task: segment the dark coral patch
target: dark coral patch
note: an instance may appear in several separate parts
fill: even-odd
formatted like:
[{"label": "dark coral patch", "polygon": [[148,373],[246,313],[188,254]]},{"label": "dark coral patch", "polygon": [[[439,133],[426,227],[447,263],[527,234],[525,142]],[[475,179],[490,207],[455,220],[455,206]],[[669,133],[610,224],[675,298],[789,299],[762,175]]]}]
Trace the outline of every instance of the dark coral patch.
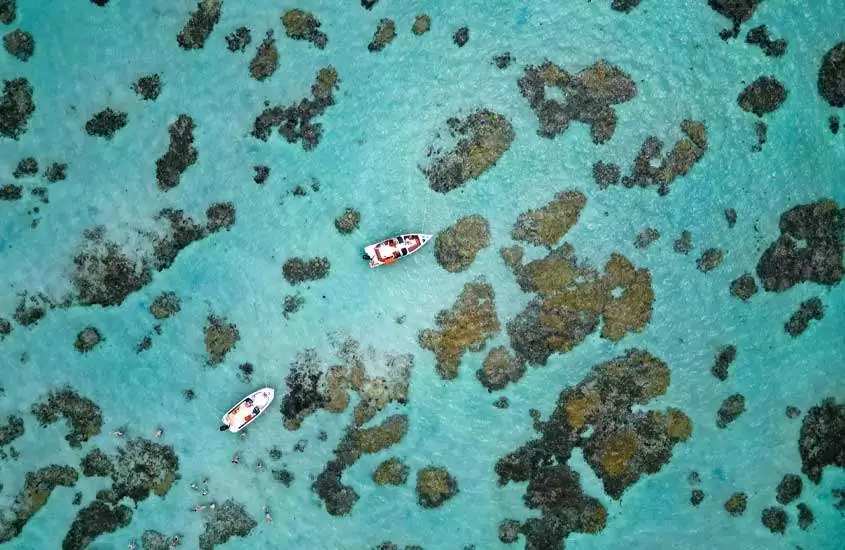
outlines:
[{"label": "dark coral patch", "polygon": [[383,18],[379,22],[371,41],[368,45],[368,51],[373,52],[377,52],[381,51],[395,39],[396,35],[396,26],[394,21],[387,18]]},{"label": "dark coral patch", "polygon": [[743,395],[739,394],[734,394],[725,399],[717,412],[717,416],[716,423],[719,428],[725,428],[739,417],[745,410],[745,399]]},{"label": "dark coral patch", "polygon": [[140,76],[133,86],[134,91],[144,100],[156,100],[160,94],[163,86],[160,75],[158,74]]},{"label": "dark coral patch", "polygon": [[36,159],[32,157],[27,157],[20,160],[17,166],[13,172],[13,175],[16,179],[37,174],[39,169]]},{"label": "dark coral patch", "polygon": [[206,350],[208,355],[207,364],[210,366],[215,366],[223,362],[228,352],[232,350],[240,339],[240,335],[237,326],[226,319],[214,315],[210,315],[207,320],[207,324],[204,330],[204,338]]},{"label": "dark coral patch", "polygon": [[57,422],[61,416],[65,419],[69,428],[69,432],[65,437],[72,448],[81,448],[82,444],[100,433],[103,422],[102,412],[99,406],[92,401],[80,395],[71,388],[65,388],[49,394],[45,402],[37,403],[32,406],[31,411],[41,425],[44,426]]},{"label": "dark coral patch", "polygon": [[205,521],[205,531],[199,536],[198,549],[203,550],[213,550],[214,546],[224,544],[234,537],[246,538],[258,523],[251,517],[244,506],[230,499],[213,509]]},{"label": "dark coral patch", "polygon": [[227,49],[232,52],[240,51],[244,51],[251,42],[251,31],[246,27],[239,27],[225,37],[227,44]]},{"label": "dark coral patch", "polygon": [[845,42],[840,42],[825,54],[822,61],[818,77],[818,90],[821,96],[833,107],[845,107]]},{"label": "dark coral patch", "polygon": [[297,257],[287,259],[282,268],[284,278],[292,285],[297,285],[305,282],[318,280],[327,277],[330,271],[330,263],[328,259],[324,257],[316,257],[307,260]]},{"label": "dark coral patch", "polygon": [[180,47],[186,50],[203,48],[215,25],[219,22],[221,10],[223,4],[222,0],[201,0],[197,5],[197,10],[191,14],[188,20],[181,31],[177,36],[177,41]]},{"label": "dark coral patch", "polygon": [[327,43],[328,39],[327,35],[319,30],[321,23],[315,15],[309,12],[298,9],[292,9],[284,13],[282,17],[282,24],[288,37],[297,40],[301,40],[310,42],[320,49],[324,49]]},{"label": "dark coral patch", "polygon": [[834,466],[845,469],[845,404],[838,404],[834,398],[830,397],[825,399],[821,404],[810,408],[803,421],[798,444],[802,461],[802,471],[814,484],[820,484],[823,470],[826,466]]},{"label": "dark coral patch", "polygon": [[70,487],[75,485],[79,477],[77,471],[69,466],[50,465],[26,474],[23,488],[14,499],[13,505],[0,516],[0,543],[9,542],[20,534],[28,522],[47,502],[53,491],[59,486]]},{"label": "dark coral patch", "polygon": [[[520,90],[539,119],[538,135],[551,139],[566,131],[572,121],[582,122],[589,125],[593,141],[598,144],[603,143],[611,138],[615,130],[617,118],[612,105],[630,101],[637,93],[636,83],[619,68],[601,61],[574,75],[548,61],[539,66],[528,66],[518,83]],[[547,97],[548,90],[558,88],[566,98],[562,101]]]},{"label": "dark coral patch", "polygon": [[466,270],[474,261],[477,254],[490,244],[489,224],[482,216],[472,215],[459,219],[455,224],[440,232],[435,239],[435,257],[439,265],[449,272],[458,272]]},{"label": "dark coral patch", "polygon": [[811,320],[819,320],[823,319],[825,310],[824,305],[819,297],[814,297],[801,303],[798,310],[791,315],[789,320],[785,325],[786,332],[791,336],[796,337],[804,332],[809,326]]},{"label": "dark coral patch", "polygon": [[128,117],[127,113],[116,111],[110,108],[106,109],[93,115],[91,119],[86,122],[85,127],[86,132],[91,136],[102,137],[109,140],[114,136],[116,132],[125,127],[128,122]]},{"label": "dark coral patch", "polygon": [[276,46],[276,42],[272,31],[268,31],[266,37],[259,46],[249,66],[251,76],[258,81],[262,81],[270,77],[275,72],[278,67],[279,54]]},{"label": "dark coral patch", "polygon": [[177,186],[180,182],[182,174],[197,161],[199,151],[193,146],[195,124],[192,118],[185,114],[181,114],[174,123],[169,126],[168,130],[170,137],[169,147],[165,154],[156,161],[156,177],[159,189],[163,191],[167,191]]},{"label": "dark coral patch", "polygon": [[708,0],[709,6],[715,11],[727,18],[731,20],[733,24],[731,29],[723,29],[720,33],[721,38],[725,40],[738,36],[741,24],[750,19],[759,4],[763,0]]},{"label": "dark coral patch", "polygon": [[16,0],[0,0],[0,23],[7,24],[11,24],[16,18]]},{"label": "dark coral patch", "polygon": [[738,351],[734,345],[728,345],[721,347],[715,358],[714,364],[711,368],[711,373],[718,379],[722,381],[726,380],[728,376],[728,369],[735,359]]},{"label": "dark coral patch", "polygon": [[35,46],[35,41],[31,33],[18,29],[7,34],[3,38],[3,45],[6,51],[11,55],[24,62],[28,61],[30,57],[34,54]]},{"label": "dark coral patch", "polygon": [[780,39],[772,40],[768,32],[766,25],[760,25],[749,30],[746,36],[746,43],[758,46],[764,52],[766,56],[779,57],[785,53],[788,45],[785,39]]},{"label": "dark coral patch", "polygon": [[26,132],[27,123],[35,109],[35,104],[33,100],[33,88],[26,78],[18,78],[11,80],[4,80],[3,94],[0,103],[0,135],[17,141],[21,135]]},{"label": "dark coral patch", "polygon": [[811,282],[829,286],[838,283],[843,275],[843,231],[845,231],[845,210],[840,209],[833,200],[825,199],[813,203],[798,205],[783,213],[780,217],[779,227],[781,234],[763,253],[756,267],[756,271],[766,291],[780,292],[788,289],[802,282]]},{"label": "dark coral patch", "polygon": [[788,94],[787,89],[774,76],[761,76],[743,90],[740,94],[737,100],[740,107],[747,112],[751,112],[761,118],[764,114],[773,112],[780,108],[786,99]]}]

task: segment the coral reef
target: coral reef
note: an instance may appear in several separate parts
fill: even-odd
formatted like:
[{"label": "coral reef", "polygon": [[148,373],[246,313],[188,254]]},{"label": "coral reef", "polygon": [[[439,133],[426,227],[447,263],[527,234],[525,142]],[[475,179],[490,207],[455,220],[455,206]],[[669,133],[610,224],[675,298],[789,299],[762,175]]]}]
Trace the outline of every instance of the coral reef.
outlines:
[{"label": "coral reef", "polygon": [[728,371],[730,366],[736,358],[737,350],[734,345],[727,345],[720,348],[716,355],[714,364],[711,368],[711,372],[713,376],[722,381],[726,380],[728,376]]},{"label": "coral reef", "polygon": [[420,14],[415,16],[415,19],[411,29],[413,34],[419,36],[429,31],[431,27],[431,19],[429,15],[425,14]]},{"label": "coral reef", "polygon": [[669,408],[664,412],[631,410],[635,405],[643,405],[665,392],[669,384],[669,367],[657,358],[642,350],[631,349],[623,356],[598,365],[578,385],[563,390],[548,421],[542,423],[537,412],[534,427],[541,435],[499,460],[495,468],[500,484],[528,481],[524,498],[527,507],[539,510],[541,516],[528,519],[517,530],[527,538],[526,548],[544,548],[561,547],[563,540],[572,532],[596,533],[604,528],[608,513],[599,501],[583,493],[579,474],[566,465],[575,447],[581,446],[586,461],[603,482],[605,491],[616,500],[644,474],[655,473],[670,459],[674,445],[690,438],[692,422],[681,410]]},{"label": "coral reef", "polygon": [[803,530],[807,530],[811,526],[814,521],[814,515],[812,511],[808,505],[802,502],[797,505],[798,513],[798,522],[799,528]]},{"label": "coral reef", "polygon": [[606,163],[602,161],[597,161],[593,166],[592,172],[594,180],[600,190],[619,183],[621,175],[620,168],[616,165],[612,163]]},{"label": "coral reef", "polygon": [[206,229],[211,233],[217,232],[221,229],[229,230],[234,224],[236,220],[236,211],[233,203],[228,202],[224,203],[216,203],[208,207],[206,211],[207,222]]},{"label": "coral reef", "polygon": [[637,236],[634,242],[634,247],[642,249],[647,248],[654,242],[660,238],[661,234],[657,229],[651,228],[644,228]]},{"label": "coral reef", "polygon": [[299,311],[305,303],[305,298],[298,294],[294,295],[286,295],[283,300],[282,311],[285,319],[289,319],[291,315]]},{"label": "coral reef", "polygon": [[738,104],[744,111],[751,112],[761,118],[764,114],[773,112],[780,108],[786,99],[788,93],[785,87],[773,76],[761,76],[743,90],[740,94],[737,100]]},{"label": "coral reef", "polygon": [[92,542],[101,534],[114,532],[121,528],[126,527],[131,521],[133,514],[132,509],[123,504],[113,505],[97,498],[87,506],[79,511],[63,541],[62,550],[81,550],[89,547]]},{"label": "coral reef", "polygon": [[13,177],[17,179],[28,176],[31,176],[37,174],[39,169],[38,164],[36,159],[32,157],[27,157],[20,160],[13,173]]},{"label": "coral reef", "polygon": [[235,537],[245,538],[257,526],[257,522],[249,515],[244,506],[230,499],[219,505],[210,513],[205,522],[205,531],[199,536],[199,550],[211,550],[217,545],[223,544]]},{"label": "coral reef", "polygon": [[268,31],[265,38],[259,46],[254,57],[250,62],[249,69],[251,76],[258,81],[262,81],[270,77],[275,72],[278,67],[279,54],[276,46],[276,42],[272,31]]},{"label": "coral reef", "polygon": [[720,33],[720,37],[724,40],[737,37],[741,24],[750,19],[761,0],[708,0],[708,4],[714,11],[731,20],[733,24],[731,29],[723,29]]},{"label": "coral reef", "polygon": [[820,95],[833,107],[845,107],[845,42],[840,42],[832,48],[823,56],[818,76],[818,90]]},{"label": "coral reef", "polygon": [[289,471],[285,469],[279,470],[272,470],[273,479],[281,483],[286,487],[290,487],[294,480],[294,475]]},{"label": "coral reef", "polygon": [[178,313],[181,309],[181,301],[177,295],[171,291],[166,291],[155,298],[149,307],[149,311],[155,319],[160,320],[166,319]]},{"label": "coral reef", "polygon": [[15,310],[13,317],[16,322],[22,326],[26,327],[37,324],[47,314],[44,305],[52,305],[41,296],[31,296],[24,293],[20,295],[20,300]]},{"label": "coral reef", "polygon": [[435,238],[435,257],[439,265],[449,272],[458,272],[466,270],[474,261],[477,253],[490,244],[490,233],[488,221],[479,215],[470,215],[460,219],[452,226],[441,231]]},{"label": "coral reef", "polygon": [[61,486],[70,487],[74,486],[78,480],[78,474],[74,468],[68,466],[50,465],[26,474],[23,488],[14,499],[14,504],[7,510],[3,510],[0,514],[0,543],[7,543],[19,535],[28,521],[44,506],[55,488]]},{"label": "coral reef", "polygon": [[5,24],[11,24],[16,18],[16,0],[0,0],[0,23]]},{"label": "coral reef", "polygon": [[7,425],[0,425],[0,447],[6,446],[25,433],[23,419],[14,415],[9,415],[7,418]]},{"label": "coral reef", "polygon": [[725,428],[739,417],[745,410],[745,398],[740,394],[733,394],[725,399],[717,412],[717,419],[716,423],[719,428]]},{"label": "coral reef", "polygon": [[772,533],[783,534],[788,524],[788,517],[786,513],[782,508],[776,506],[774,507],[769,507],[763,510],[761,517],[762,524],[772,532]]},{"label": "coral reef", "polygon": [[381,463],[372,474],[372,478],[375,483],[379,485],[405,485],[409,474],[409,467],[403,463],[400,459],[393,457]]},{"label": "coral reef", "polygon": [[268,139],[274,127],[279,127],[279,133],[285,138],[288,143],[295,143],[301,139],[303,149],[310,150],[318,145],[322,135],[322,127],[320,123],[312,122],[312,119],[323,114],[327,108],[335,103],[332,91],[336,86],[338,81],[338,75],[335,69],[330,66],[320,70],[311,89],[312,97],[304,99],[288,107],[275,106],[266,108],[255,120],[253,124],[252,136],[263,141]]},{"label": "coral reef", "polygon": [[735,226],[737,219],[737,214],[734,208],[726,208],[724,212],[727,223],[729,228],[733,228]]},{"label": "coral reef", "polygon": [[799,498],[802,492],[803,484],[801,477],[795,474],[785,474],[776,489],[776,499],[781,504],[786,505]]},{"label": "coral reef", "polygon": [[800,303],[798,310],[793,313],[784,327],[787,333],[792,337],[796,337],[803,333],[809,326],[810,320],[823,320],[825,309],[823,304],[819,297],[814,297]]},{"label": "coral reef", "polygon": [[8,335],[13,331],[12,326],[10,321],[0,316],[0,342]]},{"label": "coral reef", "polygon": [[830,130],[832,134],[837,135],[840,127],[840,121],[839,116],[833,115],[828,118],[828,125]]},{"label": "coral reef", "polygon": [[459,490],[456,479],[445,468],[433,466],[429,466],[417,471],[416,491],[418,504],[424,508],[436,508],[441,506],[446,502],[458,494]]},{"label": "coral reef", "polygon": [[757,284],[753,276],[749,273],[745,273],[731,282],[730,289],[730,293],[737,298],[745,302],[758,292]]},{"label": "coral reef", "polygon": [[699,506],[703,501],[705,497],[705,493],[699,489],[693,489],[691,492],[690,501],[691,505],[695,507]]},{"label": "coral reef", "polygon": [[482,368],[476,371],[476,376],[482,384],[489,391],[500,390],[507,386],[508,383],[515,383],[519,381],[524,374],[526,368],[524,359],[519,356],[511,356],[505,346],[497,346],[490,350],[483,363]]},{"label": "coral reef", "polygon": [[786,40],[781,38],[780,39],[772,40],[768,32],[768,27],[764,24],[753,28],[749,30],[746,36],[746,43],[758,46],[764,52],[766,56],[779,57],[785,53],[788,45]]},{"label": "coral reef", "polygon": [[17,29],[6,34],[3,38],[3,45],[5,50],[11,55],[26,63],[34,53],[35,47],[35,41],[31,33]]},{"label": "coral reef", "polygon": [[469,40],[469,30],[467,26],[463,26],[457,29],[453,35],[453,43],[459,47],[463,47]]},{"label": "coral reef", "polygon": [[149,74],[139,77],[136,81],[133,86],[134,91],[144,100],[155,101],[160,94],[163,86],[160,74]]},{"label": "coral reef", "polygon": [[611,8],[612,10],[624,13],[628,13],[638,6],[639,6],[641,0],[613,0],[611,4]]},{"label": "coral reef", "polygon": [[673,249],[675,252],[687,255],[694,247],[692,243],[692,234],[687,230],[683,230],[679,238],[673,242]]},{"label": "coral reef", "polygon": [[732,517],[741,516],[745,512],[747,505],[747,495],[742,492],[734,492],[724,504],[725,509]]},{"label": "coral reef", "polygon": [[253,166],[255,174],[253,179],[255,183],[259,185],[263,185],[269,177],[270,173],[270,169],[268,166],[260,165]]},{"label": "coral reef", "polygon": [[720,265],[724,258],[724,254],[722,250],[717,248],[707,248],[702,254],[700,258],[695,261],[698,269],[703,272],[706,273],[714,269]]},{"label": "coral reef", "polygon": [[86,122],[85,127],[86,133],[91,136],[102,137],[108,140],[112,139],[115,133],[127,125],[128,119],[127,113],[115,111],[109,107],[93,115],[91,119]]},{"label": "coral reef", "polygon": [[93,326],[89,326],[79,332],[74,343],[74,348],[81,353],[86,353],[92,350],[102,342],[103,338],[99,330]]},{"label": "coral reef", "polygon": [[50,392],[44,402],[34,404],[31,408],[31,412],[42,426],[57,422],[61,416],[65,419],[70,432],[64,437],[73,448],[81,448],[82,444],[100,433],[103,422],[102,411],[94,402],[80,395],[71,388],[67,387],[57,391]]},{"label": "coral reef", "polygon": [[538,209],[521,213],[518,217],[510,236],[515,240],[543,246],[552,249],[559,241],[577,222],[581,211],[586,203],[586,197],[578,191],[566,191],[555,195],[554,199],[547,205]]},{"label": "coral reef", "polygon": [[493,406],[499,409],[505,409],[509,408],[510,403],[508,398],[505,396],[501,396],[493,402]]},{"label": "coral reef", "polygon": [[434,352],[436,359],[436,371],[445,380],[457,378],[461,357],[467,352],[477,352],[482,350],[487,341],[500,331],[500,326],[495,310],[494,288],[482,278],[465,284],[461,293],[451,310],[441,310],[437,315],[435,321],[438,329],[426,329],[419,332],[418,339],[421,348]]},{"label": "coral reef", "polygon": [[282,269],[284,278],[292,285],[297,285],[305,282],[319,280],[328,276],[330,269],[330,265],[329,260],[325,257],[317,257],[306,260],[298,257],[288,258],[284,264]]},{"label": "coral reef", "polygon": [[223,1],[221,0],[200,0],[197,5],[197,10],[192,13],[180,32],[177,36],[177,41],[180,47],[186,50],[197,49],[203,48],[215,25],[219,22]]},{"label": "coral reef", "polygon": [[765,291],[782,292],[801,282],[810,282],[830,286],[839,282],[845,272],[843,268],[843,232],[845,232],[845,209],[840,209],[833,200],[824,199],[813,203],[798,205],[781,214],[779,223],[780,235],[762,254],[756,268],[757,275],[761,280]]},{"label": "coral reef", "polygon": [[396,26],[394,21],[388,18],[384,18],[379,21],[371,41],[368,45],[368,51],[373,52],[380,52],[396,38]]},{"label": "coral reef", "polygon": [[108,456],[98,448],[95,448],[84,457],[81,462],[81,470],[84,475],[90,477],[94,476],[101,477],[109,477],[113,471],[112,463]]},{"label": "coral reef", "polygon": [[11,80],[4,80],[2,99],[0,99],[0,135],[17,141],[21,135],[26,132],[28,120],[36,109],[33,99],[33,89],[29,82],[26,78],[18,78]]},{"label": "coral reef", "polygon": [[361,215],[355,208],[347,207],[342,214],[335,219],[334,224],[339,233],[346,235],[353,232],[359,227]]},{"label": "coral reef", "polygon": [[193,146],[194,138],[193,132],[196,126],[192,118],[186,114],[180,114],[175,122],[168,127],[170,139],[168,150],[156,162],[156,177],[159,189],[163,191],[167,191],[177,186],[180,182],[181,175],[198,160],[198,150]]},{"label": "coral reef", "polygon": [[0,200],[7,201],[16,201],[21,199],[23,195],[23,187],[19,185],[11,184],[6,184],[0,188]]},{"label": "coral reef", "polygon": [[501,521],[498,527],[498,537],[500,541],[506,544],[510,544],[516,542],[518,539],[519,534],[520,522],[512,519],[506,519]]},{"label": "coral reef", "polygon": [[322,24],[314,14],[298,9],[293,9],[285,12],[282,17],[282,24],[285,29],[287,37],[297,40],[302,40],[310,42],[320,49],[324,49],[327,43],[328,39],[327,35],[318,29]]},{"label": "coral reef", "polygon": [[451,137],[458,141],[452,150],[444,154],[436,154],[428,167],[421,167],[422,171],[428,179],[431,190],[441,193],[448,193],[466,184],[469,180],[476,179],[497,163],[502,156],[509,148],[515,136],[512,124],[501,115],[486,109],[482,109],[472,113],[463,119],[451,118],[446,121]]},{"label": "coral reef", "polygon": [[[562,68],[548,61],[539,66],[528,66],[518,83],[521,92],[539,119],[538,135],[551,139],[566,131],[572,121],[588,124],[593,141],[598,144],[608,141],[614,134],[617,118],[612,105],[628,102],[637,94],[637,87],[633,80],[618,68],[601,60],[573,76]],[[566,99],[562,102],[557,99],[547,97],[547,88],[558,88]]]},{"label": "coral reef", "polygon": [[204,336],[205,346],[208,356],[206,364],[210,366],[215,366],[223,362],[227,353],[232,350],[240,339],[240,335],[236,325],[223,318],[214,315],[210,315],[207,320],[207,324],[204,330]]},{"label": "coral reef", "polygon": [[243,26],[236,29],[225,37],[227,44],[227,49],[231,52],[243,51],[248,47],[251,42],[251,31],[246,27]]},{"label": "coral reef", "polygon": [[845,469],[845,404],[838,404],[833,397],[828,397],[819,405],[811,407],[804,418],[802,425],[798,444],[802,462],[802,471],[814,484],[819,484],[821,480],[823,469],[830,465]]}]

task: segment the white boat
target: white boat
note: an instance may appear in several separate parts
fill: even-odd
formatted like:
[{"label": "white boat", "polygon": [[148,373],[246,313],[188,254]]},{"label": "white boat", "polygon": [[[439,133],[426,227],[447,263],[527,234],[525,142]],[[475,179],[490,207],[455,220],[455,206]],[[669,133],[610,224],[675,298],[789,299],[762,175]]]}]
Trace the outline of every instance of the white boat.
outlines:
[{"label": "white boat", "polygon": [[274,389],[267,387],[256,391],[243,398],[240,402],[229,410],[221,419],[222,423],[220,427],[220,431],[238,432],[250,424],[259,416],[265,412],[274,399]]},{"label": "white boat", "polygon": [[403,257],[414,253],[432,239],[432,235],[417,233],[399,235],[376,243],[368,245],[364,249],[363,259],[368,260],[371,268],[393,263],[397,260]]}]

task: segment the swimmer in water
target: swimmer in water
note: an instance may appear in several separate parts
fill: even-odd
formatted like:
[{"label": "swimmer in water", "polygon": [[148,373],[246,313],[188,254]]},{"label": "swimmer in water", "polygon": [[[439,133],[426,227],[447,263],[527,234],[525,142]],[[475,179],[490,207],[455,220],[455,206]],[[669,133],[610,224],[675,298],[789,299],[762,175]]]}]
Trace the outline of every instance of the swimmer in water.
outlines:
[{"label": "swimmer in water", "polygon": [[128,546],[128,550],[136,550],[137,546],[137,543],[135,539],[131,539]]},{"label": "swimmer in water", "polygon": [[209,504],[209,509],[211,510],[215,510],[216,508],[216,503],[212,502],[213,503]]},{"label": "swimmer in water", "polygon": [[123,431],[119,430],[114,430],[116,431],[111,432],[111,435],[117,438],[121,438],[125,435]]},{"label": "swimmer in water", "polygon": [[155,432],[154,434],[156,438],[161,438],[164,432],[162,428],[158,428]]},{"label": "swimmer in water", "polygon": [[174,535],[170,540],[170,547],[175,547],[179,545],[180,543],[180,539],[179,535]]},{"label": "swimmer in water", "polygon": [[196,482],[192,483],[191,482],[190,488],[196,491],[200,490],[199,489],[199,487]]},{"label": "swimmer in water", "polygon": [[264,466],[264,464],[262,460],[258,460],[255,465],[255,467],[256,471],[260,471],[263,470]]},{"label": "swimmer in water", "polygon": [[205,507],[205,505],[197,505],[191,510],[194,512],[198,512],[202,511]]},{"label": "swimmer in water", "polygon": [[233,463],[231,464],[238,464],[239,462],[239,455],[236,453],[232,458],[231,462]]},{"label": "swimmer in water", "polygon": [[265,505],[264,510],[265,513],[264,520],[266,524],[272,524],[272,517],[269,510],[269,507]]}]

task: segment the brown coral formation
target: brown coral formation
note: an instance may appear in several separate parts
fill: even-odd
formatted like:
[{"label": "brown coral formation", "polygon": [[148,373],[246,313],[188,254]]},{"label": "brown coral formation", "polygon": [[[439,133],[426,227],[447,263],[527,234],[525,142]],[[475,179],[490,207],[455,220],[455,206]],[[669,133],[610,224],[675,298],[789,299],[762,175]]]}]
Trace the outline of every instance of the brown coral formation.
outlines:
[{"label": "brown coral formation", "polygon": [[215,366],[223,362],[227,353],[235,347],[240,338],[240,335],[236,325],[223,318],[214,315],[210,315],[207,320],[207,324],[204,330],[204,335],[205,347],[208,354],[207,365],[211,366]]},{"label": "brown coral formation", "polygon": [[315,15],[309,12],[298,9],[292,9],[285,12],[282,17],[282,24],[285,29],[287,37],[297,40],[301,40],[309,42],[313,44],[319,49],[324,49],[327,43],[328,39],[327,35],[319,30],[321,23]]},{"label": "brown coral formation", "polygon": [[465,352],[480,352],[488,340],[500,331],[500,326],[496,313],[493,287],[482,279],[465,284],[461,294],[450,310],[441,310],[435,320],[438,329],[425,329],[420,332],[418,338],[421,347],[435,353],[436,361],[436,369],[440,377],[447,380],[457,378],[461,358]]},{"label": "brown coral formation", "polygon": [[203,48],[215,25],[219,22],[223,1],[221,0],[201,0],[197,5],[197,10],[191,14],[188,20],[181,31],[177,36],[177,41],[180,47],[186,50],[197,49]]},{"label": "brown coral formation", "polygon": [[457,481],[445,468],[433,466],[429,466],[420,470],[417,474],[416,492],[418,504],[424,508],[436,508],[441,506],[446,502],[454,497],[459,491]]},{"label": "brown coral formation", "polygon": [[674,445],[688,439],[692,432],[692,422],[682,411],[672,408],[662,411],[631,411],[635,405],[644,405],[665,392],[669,384],[669,368],[664,362],[644,351],[631,349],[623,356],[595,366],[590,374],[576,386],[562,391],[556,407],[546,422],[535,419],[535,427],[541,435],[498,461],[495,468],[501,484],[528,481],[524,501],[529,508],[538,509],[541,515],[527,520],[517,530],[527,538],[527,548],[544,548],[559,547],[571,532],[596,533],[605,527],[608,513],[599,501],[583,493],[578,474],[566,464],[575,447],[581,447],[586,461],[601,479],[608,495],[616,500],[644,474],[656,473],[670,459]]},{"label": "brown coral formation", "polygon": [[414,35],[419,36],[429,31],[431,26],[431,19],[429,15],[425,14],[421,14],[416,16],[411,29]]},{"label": "brown coral formation", "polygon": [[605,265],[603,274],[580,263],[575,256],[572,246],[565,243],[544,257],[526,264],[516,270],[518,283],[524,291],[537,293],[537,297],[514,319],[507,326],[512,348],[530,364],[544,365],[553,352],[567,352],[579,344],[598,328],[600,320],[604,320],[600,336],[618,342],[627,332],[641,332],[650,319],[654,296],[649,271],[638,269],[625,257],[614,253]]},{"label": "brown coral formation", "polygon": [[383,18],[379,22],[372,39],[368,46],[368,51],[373,52],[377,52],[381,51],[395,39],[396,35],[396,26],[394,21],[387,18]]},{"label": "brown coral formation", "polygon": [[464,119],[450,118],[447,122],[451,137],[458,140],[454,149],[445,154],[437,154],[429,166],[421,169],[428,179],[431,189],[440,193],[447,193],[462,186],[470,180],[476,179],[495,164],[509,148],[515,136],[512,124],[501,115],[486,109],[480,109]]},{"label": "brown coral formation", "polygon": [[381,463],[373,473],[372,478],[375,483],[379,485],[393,485],[397,486],[406,484],[409,473],[409,467],[403,463],[400,459],[393,457]]},{"label": "brown coral formation", "polygon": [[556,194],[553,200],[548,204],[538,209],[533,209],[520,214],[511,233],[511,237],[515,240],[543,246],[550,248],[554,247],[559,241],[577,222],[581,211],[586,203],[586,197],[578,191],[567,191]]},{"label": "brown coral formation", "polygon": [[[520,90],[539,119],[538,135],[551,139],[566,131],[573,121],[588,124],[593,141],[598,144],[608,141],[615,131],[617,116],[612,106],[631,100],[637,94],[637,87],[633,80],[619,68],[600,60],[596,64],[573,75],[559,66],[547,61],[539,66],[528,66],[518,83]],[[547,91],[556,88],[563,94],[564,101],[548,97]]]},{"label": "brown coral formation", "polygon": [[500,390],[507,386],[508,383],[515,383],[519,381],[524,374],[526,368],[524,359],[519,356],[512,356],[505,346],[498,346],[490,350],[484,361],[481,369],[476,372],[476,376],[482,384],[490,391]]},{"label": "brown coral formation", "polygon": [[438,263],[446,270],[453,273],[466,270],[474,261],[477,254],[490,244],[490,233],[488,221],[479,215],[472,215],[461,218],[452,226],[440,232],[435,239],[435,257]]},{"label": "brown coral formation", "polygon": [[258,81],[263,81],[270,77],[275,72],[278,67],[279,54],[276,46],[276,42],[272,31],[268,31],[266,37],[259,46],[254,57],[250,62],[249,69],[251,76]]}]

